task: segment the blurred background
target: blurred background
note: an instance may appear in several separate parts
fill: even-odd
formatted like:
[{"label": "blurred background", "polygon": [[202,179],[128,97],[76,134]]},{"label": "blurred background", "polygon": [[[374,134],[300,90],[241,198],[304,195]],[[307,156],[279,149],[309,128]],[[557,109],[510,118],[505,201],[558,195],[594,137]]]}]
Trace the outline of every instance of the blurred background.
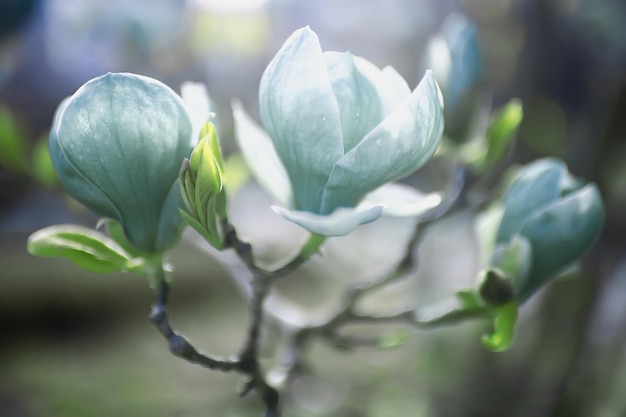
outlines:
[{"label": "blurred background", "polygon": [[[317,32],[324,50],[348,50],[381,66],[393,65],[414,87],[432,61],[433,39],[455,30],[448,17],[466,22],[475,34],[475,43],[461,51],[461,87],[450,81],[446,92],[448,136],[467,128],[467,91],[479,91],[478,101],[497,107],[518,96],[523,102],[525,116],[507,163],[523,163],[545,155],[563,158],[574,174],[599,184],[608,213],[604,231],[578,272],[556,282],[524,307],[515,346],[505,354],[485,352],[478,339],[486,323],[469,323],[441,330],[409,333],[407,343],[397,349],[346,353],[315,342],[307,356],[311,374],[295,381],[286,404],[285,416],[626,416],[626,239],[626,3],[618,0],[167,0],[0,0],[0,417],[165,416],[260,416],[261,404],[255,395],[238,400],[239,376],[207,372],[170,356],[162,339],[145,321],[153,297],[143,278],[122,274],[102,276],[86,273],[63,260],[39,259],[26,254],[26,237],[40,227],[67,222],[94,225],[96,220],[62,193],[46,157],[47,135],[56,105],[86,81],[105,72],[134,72],[160,79],[175,90],[186,80],[206,82],[217,112],[223,149],[234,151],[230,102],[237,98],[256,116],[258,82],[267,63],[293,30],[308,24]],[[202,348],[224,355],[235,353],[246,326],[246,303],[228,276],[228,266],[193,243],[192,237],[171,255],[176,269],[171,308],[172,322]],[[466,213],[459,213],[426,233],[419,254],[422,271],[410,286],[410,297],[431,303],[472,284],[477,267]],[[325,260],[318,260],[301,273],[306,277],[323,266],[336,283],[357,270],[364,275],[400,255],[355,243],[404,230],[406,225],[382,222],[373,228],[364,227],[352,240],[332,245]],[[267,229],[268,199],[251,183],[232,201],[233,221],[257,245],[261,256],[276,257],[289,251],[281,237],[295,229]],[[282,290],[319,309],[328,293],[337,292],[331,284],[295,279]],[[389,294],[382,298],[388,305],[400,302]],[[269,331],[267,356],[275,345]],[[461,89],[461,99],[454,99],[454,89]]]}]

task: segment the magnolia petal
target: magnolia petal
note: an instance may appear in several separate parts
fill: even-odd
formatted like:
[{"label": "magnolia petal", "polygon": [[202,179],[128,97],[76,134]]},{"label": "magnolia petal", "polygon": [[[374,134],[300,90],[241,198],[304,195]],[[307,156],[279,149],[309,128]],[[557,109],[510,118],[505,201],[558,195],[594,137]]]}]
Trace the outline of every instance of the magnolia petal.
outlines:
[{"label": "magnolia petal", "polygon": [[378,93],[371,81],[360,71],[351,53],[325,52],[323,54],[326,63],[326,67],[339,107],[341,122],[343,142],[343,153],[347,152],[353,148],[365,137],[367,133],[383,119],[383,111]]},{"label": "magnolia petal", "polygon": [[372,63],[361,57],[355,57],[355,62],[360,70],[370,81],[375,87],[377,91],[383,107],[383,114],[386,116],[397,107],[411,94],[411,90],[405,79],[391,66],[385,66],[382,70]]},{"label": "magnolia petal", "polygon": [[434,153],[439,145],[444,124],[441,94],[435,80],[430,71],[428,71],[416,89],[407,99],[376,127],[354,148],[336,163],[325,187],[321,213],[328,213],[339,207],[354,207],[367,193],[383,184],[405,177],[421,167]]},{"label": "magnolia petal", "polygon": [[483,61],[478,38],[476,26],[462,14],[454,13],[447,17],[442,27],[441,31],[449,48],[452,66],[444,89],[446,101],[450,108],[454,108],[458,105],[464,94],[479,80],[483,73],[482,62]]},{"label": "magnolia petal", "polygon": [[271,139],[267,134],[245,111],[240,102],[234,102],[232,106],[236,132],[235,136],[238,146],[244,157],[250,169],[259,183],[264,188],[282,205],[289,208],[293,207],[293,200],[292,189],[289,177],[285,168],[274,148]]},{"label": "magnolia petal", "polygon": [[211,110],[211,103],[205,83],[187,81],[182,83],[181,88],[181,96],[186,104],[187,110],[191,120],[192,126],[191,144],[195,146],[199,139],[199,135],[202,127],[209,117]]},{"label": "magnolia petal", "polygon": [[379,205],[383,207],[383,215],[397,217],[411,217],[421,215],[438,206],[443,200],[443,193],[431,193],[425,194],[412,187],[403,184],[395,183],[390,183],[376,189],[365,196],[364,200],[359,206],[365,205],[369,207]]},{"label": "magnolia petal", "polygon": [[536,212],[545,208],[546,204],[558,198],[561,193],[561,184],[567,173],[567,167],[561,160],[546,158],[529,164],[511,186],[505,197],[504,202],[506,209],[498,234],[498,242],[507,242],[523,225],[525,220]]},{"label": "magnolia petal", "polygon": [[261,79],[259,93],[259,107],[261,119],[274,144],[277,153],[281,159],[289,175],[293,189],[295,206],[300,209],[319,213],[324,185],[334,164],[343,154],[341,123],[338,105],[327,73],[326,67],[317,35],[310,28],[306,27],[295,31],[287,40],[267,67]]},{"label": "magnolia petal", "polygon": [[329,215],[320,215],[305,211],[290,210],[277,206],[272,206],[273,211],[285,219],[298,225],[312,232],[326,236],[343,236],[348,234],[363,224],[369,223],[377,219],[382,213],[382,206],[372,206],[361,208],[339,208]]},{"label": "magnolia petal", "polygon": [[179,210],[181,207],[181,197],[179,181],[175,181],[163,203],[161,210],[161,215],[159,220],[158,229],[156,237],[155,252],[160,252],[164,251],[173,245],[178,239],[182,230],[179,219]]},{"label": "magnolia petal", "polygon": [[581,189],[555,202],[537,213],[529,219],[519,232],[531,242],[533,250],[533,265],[526,281],[519,284],[519,297],[524,300],[549,278],[571,266],[590,246],[601,231],[604,220],[604,210],[600,194],[595,184],[589,184]]},{"label": "magnolia petal", "polygon": [[81,203],[95,211],[104,217],[108,217],[119,220],[122,218],[119,210],[110,198],[101,191],[98,186],[82,175],[81,170],[76,167],[72,163],[64,153],[59,142],[57,131],[58,131],[58,121],[71,97],[66,97],[59,105],[54,116],[51,130],[49,136],[49,150],[51,159],[63,186],[68,190],[80,190],[80,195],[73,196]]},{"label": "magnolia petal", "polygon": [[492,265],[503,271],[507,275],[513,278],[514,286],[516,293],[519,293],[519,289],[523,287],[528,278],[532,265],[532,246],[529,240],[523,236],[519,235],[515,235],[511,240],[505,244],[498,245],[493,253],[492,261]]}]

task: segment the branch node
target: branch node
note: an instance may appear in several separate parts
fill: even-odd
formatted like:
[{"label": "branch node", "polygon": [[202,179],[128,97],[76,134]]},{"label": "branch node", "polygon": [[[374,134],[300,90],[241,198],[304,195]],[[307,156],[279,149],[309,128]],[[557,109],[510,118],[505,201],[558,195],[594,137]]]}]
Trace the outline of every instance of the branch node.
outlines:
[{"label": "branch node", "polygon": [[171,353],[176,356],[182,358],[192,358],[197,355],[197,352],[189,342],[182,336],[174,333],[169,340],[169,348]]}]

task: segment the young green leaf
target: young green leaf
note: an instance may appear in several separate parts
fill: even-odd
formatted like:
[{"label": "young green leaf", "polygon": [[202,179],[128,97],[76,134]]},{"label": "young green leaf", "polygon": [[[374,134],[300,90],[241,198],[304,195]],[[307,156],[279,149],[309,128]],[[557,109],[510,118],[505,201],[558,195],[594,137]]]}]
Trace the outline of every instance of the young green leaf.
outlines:
[{"label": "young green leaf", "polygon": [[493,118],[487,130],[487,138],[488,148],[484,163],[487,166],[491,166],[497,162],[503,155],[508,145],[513,138],[523,118],[523,110],[521,101],[518,99],[513,99],[506,104]]},{"label": "young green leaf", "polygon": [[110,238],[99,231],[76,225],[54,225],[40,230],[34,233],[28,238],[27,251],[33,255],[43,257],[57,257],[66,258],[86,270],[99,273],[107,273],[132,269],[134,263],[128,253]]},{"label": "young green leaf", "polygon": [[36,181],[43,186],[50,187],[58,184],[59,179],[53,167],[48,147],[48,139],[47,135],[44,137],[39,139],[36,143],[33,149],[31,158],[32,168],[32,174]]},{"label": "young green leaf", "polygon": [[457,298],[461,304],[463,310],[476,310],[480,309],[484,307],[481,297],[475,291],[471,290],[462,290],[455,293]]},{"label": "young green leaf", "polygon": [[400,329],[396,331],[389,334],[384,337],[379,341],[378,348],[383,349],[394,349],[399,347],[407,343],[409,339],[410,333],[405,329]]},{"label": "young green leaf", "polygon": [[12,171],[21,172],[26,168],[26,148],[23,135],[11,111],[5,105],[0,105],[0,164]]},{"label": "young green leaf", "polygon": [[185,211],[181,209],[179,211],[184,222],[191,227],[203,237],[210,245],[219,250],[224,249],[224,244],[220,235],[210,234],[207,230],[199,221],[195,219]]},{"label": "young green leaf", "polygon": [[517,318],[518,310],[518,304],[515,300],[508,303],[494,308],[493,307],[494,328],[493,333],[483,336],[482,341],[486,348],[494,352],[503,352],[509,349],[513,342],[514,338],[514,329]]}]

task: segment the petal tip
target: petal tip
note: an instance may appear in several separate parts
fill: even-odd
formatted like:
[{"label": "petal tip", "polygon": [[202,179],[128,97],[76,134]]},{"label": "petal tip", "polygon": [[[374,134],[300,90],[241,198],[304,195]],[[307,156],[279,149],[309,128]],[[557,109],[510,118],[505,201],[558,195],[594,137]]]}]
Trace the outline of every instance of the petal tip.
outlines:
[{"label": "petal tip", "polygon": [[304,211],[288,210],[279,206],[271,206],[273,211],[285,219],[306,229],[311,232],[326,236],[333,237],[343,236],[348,234],[355,230],[360,225],[372,222],[380,217],[383,210],[383,206],[374,206],[363,209],[347,208],[339,208],[329,215],[320,215]]}]

